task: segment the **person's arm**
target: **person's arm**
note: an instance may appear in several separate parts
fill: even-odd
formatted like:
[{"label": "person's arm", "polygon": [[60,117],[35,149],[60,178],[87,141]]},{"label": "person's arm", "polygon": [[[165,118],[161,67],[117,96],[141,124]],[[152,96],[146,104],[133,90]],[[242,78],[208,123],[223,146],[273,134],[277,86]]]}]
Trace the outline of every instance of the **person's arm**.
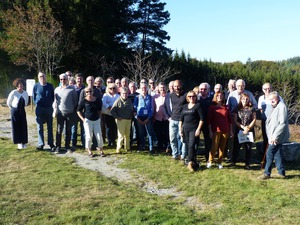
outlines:
[{"label": "person's arm", "polygon": [[238,122],[237,117],[237,113],[235,113],[237,112],[233,113],[233,120],[235,125],[239,128],[243,130],[243,125]]},{"label": "person's arm", "polygon": [[82,121],[84,121],[85,118],[83,113],[84,103],[84,99],[82,99],[79,103],[77,110],[77,114]]},{"label": "person's arm", "polygon": [[14,91],[11,91],[9,95],[8,94],[7,102],[6,102],[8,107],[11,109],[12,108],[12,104],[13,96]]},{"label": "person's arm", "polygon": [[114,103],[110,111],[112,116],[116,119],[120,120],[123,119],[119,117],[118,110],[120,109],[119,104],[118,104],[120,100],[118,98]]},{"label": "person's arm", "polygon": [[180,119],[179,124],[179,133],[182,138],[183,136],[183,123]]},{"label": "person's arm", "polygon": [[153,114],[154,110],[154,103],[153,103],[154,101],[151,95],[149,93],[148,95],[149,99],[148,102],[149,104],[147,105],[148,115],[147,121],[146,123],[151,119],[152,119],[154,112]]},{"label": "person's arm", "polygon": [[256,122],[256,113],[254,110],[252,113],[252,119],[251,123],[247,126],[247,130],[248,132],[253,129]]},{"label": "person's arm", "polygon": [[54,93],[54,100],[52,105],[53,107],[53,112],[52,116],[55,117],[56,117],[57,113],[57,106],[58,108],[56,98],[57,93],[55,91]]},{"label": "person's arm", "polygon": [[82,121],[84,122],[84,118],[85,119],[82,112],[81,111],[77,111],[77,114]]},{"label": "person's arm", "polygon": [[78,106],[78,97],[77,93],[75,89],[73,89],[72,94],[73,103],[74,107],[74,111],[72,112],[76,112],[76,110]]},{"label": "person's arm", "polygon": [[22,93],[24,94],[25,106],[27,106],[29,102],[29,98],[28,93],[29,92],[25,91]]},{"label": "person's arm", "polygon": [[195,136],[199,136],[201,131],[201,129],[203,125],[203,121],[201,119],[198,124],[198,126],[195,132]]}]

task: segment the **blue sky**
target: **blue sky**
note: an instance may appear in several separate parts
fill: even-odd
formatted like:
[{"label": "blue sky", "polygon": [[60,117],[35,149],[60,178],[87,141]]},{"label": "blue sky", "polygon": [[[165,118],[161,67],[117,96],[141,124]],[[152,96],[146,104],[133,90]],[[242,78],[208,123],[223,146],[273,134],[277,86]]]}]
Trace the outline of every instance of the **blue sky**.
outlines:
[{"label": "blue sky", "polygon": [[183,49],[186,54],[189,53],[191,57],[199,60],[210,59],[215,62],[228,62],[239,61],[246,62],[249,57],[252,61],[259,60],[271,60],[276,61],[283,60],[300,55],[300,0],[183,0],[161,0],[167,3],[165,8],[170,14],[171,20],[164,28],[172,39],[167,43],[167,47],[176,50],[180,53]]}]

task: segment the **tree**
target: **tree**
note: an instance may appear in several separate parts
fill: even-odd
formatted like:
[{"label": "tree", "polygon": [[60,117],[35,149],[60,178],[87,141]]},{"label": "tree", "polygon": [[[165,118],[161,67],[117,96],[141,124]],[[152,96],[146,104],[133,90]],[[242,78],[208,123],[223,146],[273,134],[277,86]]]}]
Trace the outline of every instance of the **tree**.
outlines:
[{"label": "tree", "polygon": [[75,47],[72,35],[64,33],[61,23],[55,19],[52,15],[51,9],[37,5],[30,5],[28,9],[18,6],[16,6],[12,9],[5,11],[1,16],[6,35],[1,38],[1,47],[9,54],[12,61],[17,65],[27,65],[30,69],[32,68],[38,71],[43,71],[51,75],[60,67],[60,62],[63,56],[72,52],[77,47]]},{"label": "tree", "polygon": [[296,92],[297,89],[294,84],[290,81],[285,81],[281,82],[279,81],[273,85],[273,89],[279,92],[281,97],[282,97],[286,106],[288,110],[288,117],[289,121],[295,124],[297,124],[300,116],[300,97],[296,95],[298,94]]},{"label": "tree", "polygon": [[164,10],[166,3],[161,3],[160,0],[140,0],[137,4],[136,10],[133,15],[133,30],[132,34],[127,36],[128,42],[131,46],[137,50],[141,50],[143,55],[150,53],[159,52],[163,55],[169,55],[172,51],[165,47],[166,41],[170,40],[170,36],[168,36],[167,32],[162,29],[170,20],[170,16],[169,12]]},{"label": "tree", "polygon": [[127,73],[127,77],[137,83],[143,78],[144,78],[148,79],[146,80],[153,79],[156,81],[163,82],[167,79],[179,73],[179,72],[175,70],[170,67],[164,67],[163,65],[163,61],[161,60],[156,62],[152,62],[151,59],[151,55],[143,56],[143,55],[142,51],[137,51],[134,55],[134,59],[129,59],[127,58],[123,60],[124,65],[126,73]]}]

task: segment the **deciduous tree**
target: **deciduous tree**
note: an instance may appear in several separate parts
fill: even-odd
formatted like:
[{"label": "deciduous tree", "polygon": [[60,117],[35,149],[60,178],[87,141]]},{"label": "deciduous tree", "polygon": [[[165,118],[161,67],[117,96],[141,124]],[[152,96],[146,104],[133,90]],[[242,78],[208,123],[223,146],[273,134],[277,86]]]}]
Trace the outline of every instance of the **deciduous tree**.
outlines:
[{"label": "deciduous tree", "polygon": [[142,78],[150,79],[154,79],[157,82],[163,82],[167,79],[179,73],[179,72],[175,70],[168,66],[164,66],[162,60],[158,61],[151,61],[151,55],[143,56],[143,55],[142,51],[137,51],[134,55],[133,59],[129,59],[127,58],[123,60],[124,65],[127,77],[132,80],[138,83]]},{"label": "deciduous tree", "polygon": [[1,46],[10,56],[13,62],[18,65],[27,65],[30,69],[32,68],[38,71],[43,71],[48,74],[52,75],[56,69],[60,67],[60,62],[63,56],[72,52],[76,47],[71,43],[74,43],[72,35],[64,32],[61,23],[53,17],[50,8],[42,7],[39,5],[31,5],[26,9],[17,5],[12,9],[6,11],[2,13],[3,26],[5,30],[5,36],[1,38]]}]

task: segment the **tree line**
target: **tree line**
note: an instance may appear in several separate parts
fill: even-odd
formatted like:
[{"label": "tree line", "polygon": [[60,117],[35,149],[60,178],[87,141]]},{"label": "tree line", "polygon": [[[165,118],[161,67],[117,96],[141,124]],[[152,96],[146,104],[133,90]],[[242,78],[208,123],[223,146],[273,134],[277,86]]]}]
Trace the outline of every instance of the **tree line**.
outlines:
[{"label": "tree line", "polygon": [[7,89],[11,88],[10,82],[15,77],[20,76],[33,79],[39,70],[46,72],[57,85],[57,75],[68,70],[86,75],[102,76],[105,80],[109,75],[120,78],[125,76],[137,82],[142,78],[154,78],[158,81],[182,80],[186,89],[190,89],[204,81],[212,85],[219,83],[226,87],[228,79],[241,78],[246,81],[246,89],[251,90],[257,96],[261,94],[261,87],[263,83],[268,82],[272,83],[275,90],[278,90],[290,107],[291,119],[298,120],[300,92],[300,58],[296,57],[276,62],[272,61],[253,61],[249,58],[245,64],[239,61],[228,63],[220,63],[209,60],[198,60],[183,52],[174,51],[166,47],[166,42],[170,40],[170,36],[163,28],[171,19],[170,13],[165,10],[165,2],[158,0],[79,0],[75,1],[43,0],[2,0],[0,7],[0,70],[2,95],[7,94]]}]

